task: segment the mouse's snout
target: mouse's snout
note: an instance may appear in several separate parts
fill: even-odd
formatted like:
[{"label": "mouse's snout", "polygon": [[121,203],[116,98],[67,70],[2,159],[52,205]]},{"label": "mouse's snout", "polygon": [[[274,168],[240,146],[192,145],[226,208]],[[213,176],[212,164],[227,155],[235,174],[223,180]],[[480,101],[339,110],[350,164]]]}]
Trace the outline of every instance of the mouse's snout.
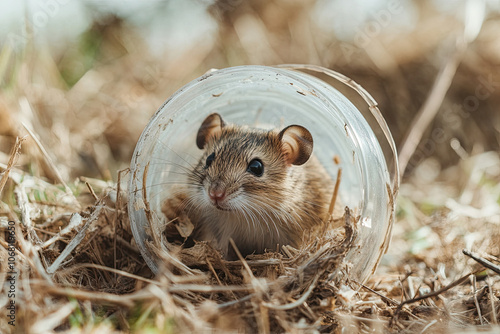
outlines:
[{"label": "mouse's snout", "polygon": [[218,187],[210,187],[209,191],[208,193],[211,200],[215,202],[219,202],[224,200],[226,196],[226,192],[225,189]]},{"label": "mouse's snout", "polygon": [[213,206],[220,210],[228,210],[227,203],[227,197],[228,193],[226,188],[225,186],[218,183],[213,183],[208,187],[207,192],[209,199]]}]

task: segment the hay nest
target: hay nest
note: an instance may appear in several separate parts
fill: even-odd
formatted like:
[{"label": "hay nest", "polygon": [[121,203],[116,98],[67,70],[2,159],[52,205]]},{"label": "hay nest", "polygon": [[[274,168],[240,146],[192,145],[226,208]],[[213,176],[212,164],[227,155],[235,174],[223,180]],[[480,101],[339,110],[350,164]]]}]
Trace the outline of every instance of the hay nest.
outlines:
[{"label": "hay nest", "polygon": [[[466,251],[466,255],[473,257],[479,264],[472,266],[472,270],[458,279],[449,279],[441,272],[433,272],[430,267],[408,264],[404,275],[385,274],[375,277],[366,286],[349,277],[349,267],[341,262],[355,240],[357,220],[347,207],[341,221],[343,225],[336,238],[314,237],[300,249],[284,248],[284,252],[255,255],[239,261],[223,261],[218,252],[204,242],[184,250],[162,253],[163,265],[161,272],[154,276],[142,259],[131,235],[121,181],[112,184],[92,179],[82,179],[70,185],[58,187],[24,174],[13,167],[21,142],[13,150],[11,162],[3,176],[10,178],[18,206],[2,208],[11,221],[1,221],[7,235],[1,242],[2,284],[5,288],[14,278],[16,332],[35,333],[91,328],[97,332],[126,331],[144,332],[149,328],[161,332],[202,332],[215,329],[250,332],[295,332],[302,331],[337,332],[345,327],[360,332],[391,332],[438,331],[463,328],[473,324],[483,327],[498,322],[500,281],[498,276],[487,274],[485,267],[493,273],[500,273],[495,257],[484,258]],[[0,322],[2,332],[9,332],[12,328],[5,317]],[[498,240],[499,234],[493,231],[492,240]],[[76,199],[71,193],[80,194]]]},{"label": "hay nest", "polygon": [[[239,261],[224,261],[219,252],[206,243],[198,243],[193,247],[184,249],[170,244],[170,251],[157,253],[162,259],[162,270],[155,277],[145,265],[131,235],[123,192],[119,183],[115,186],[97,180],[85,179],[71,186],[86,192],[78,199],[65,189],[52,186],[28,176],[30,182],[17,180],[14,191],[21,209],[21,221],[14,215],[8,226],[15,226],[13,237],[1,244],[6,247],[2,255],[3,263],[8,263],[9,244],[16,245],[12,271],[17,274],[16,320],[17,326],[27,333],[69,329],[76,322],[93,318],[101,326],[108,326],[110,321],[116,329],[128,330],[153,321],[156,328],[197,331],[213,328],[239,329],[252,332],[287,331],[298,329],[335,326],[336,321],[317,316],[333,308],[338,297],[350,290],[343,282],[349,268],[342,261],[356,238],[357,219],[347,207],[344,215],[335,225],[342,223],[343,227],[321,237],[312,237],[299,249],[284,247],[283,253],[272,252],[248,257]],[[20,172],[8,168],[11,179],[22,178]],[[139,313],[138,321],[130,323],[130,314]],[[13,162],[19,148],[20,142],[13,154]],[[69,209],[83,207],[77,212]],[[74,319],[79,312],[80,318]]]}]

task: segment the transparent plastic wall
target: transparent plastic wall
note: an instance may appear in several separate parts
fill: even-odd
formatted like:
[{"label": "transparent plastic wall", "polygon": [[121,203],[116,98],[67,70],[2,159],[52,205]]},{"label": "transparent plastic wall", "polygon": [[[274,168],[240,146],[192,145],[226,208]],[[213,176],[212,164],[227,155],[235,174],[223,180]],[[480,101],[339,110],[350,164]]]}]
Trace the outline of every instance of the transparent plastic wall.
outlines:
[{"label": "transparent plastic wall", "polygon": [[[241,66],[211,71],[180,89],[164,103],[152,118],[139,139],[131,163],[131,175],[129,187],[129,212],[132,230],[136,241],[146,261],[153,271],[158,271],[158,263],[146,245],[146,240],[155,240],[156,227],[166,219],[161,212],[162,202],[171,195],[176,184],[181,183],[186,168],[195,164],[203,153],[195,144],[196,131],[208,114],[218,112],[226,122],[265,128],[273,127],[278,128],[293,124],[300,124],[310,131],[314,139],[314,153],[320,160],[332,178],[336,179],[338,168],[343,168],[338,197],[343,206],[348,206],[356,215],[360,215],[357,245],[350,250],[345,259],[353,264],[349,274],[362,282],[375,270],[388,245],[394,217],[394,199],[397,194],[399,179],[396,153],[393,140],[384,120],[370,95],[354,82],[341,74],[321,67],[309,65],[282,65],[277,67],[255,66]],[[325,82],[303,71],[322,73],[355,89],[367,103],[366,110],[358,110],[344,95]],[[334,164],[332,160],[334,156],[340,157],[340,164]],[[370,126],[367,116],[374,120]],[[381,133],[378,139],[375,133]]]}]

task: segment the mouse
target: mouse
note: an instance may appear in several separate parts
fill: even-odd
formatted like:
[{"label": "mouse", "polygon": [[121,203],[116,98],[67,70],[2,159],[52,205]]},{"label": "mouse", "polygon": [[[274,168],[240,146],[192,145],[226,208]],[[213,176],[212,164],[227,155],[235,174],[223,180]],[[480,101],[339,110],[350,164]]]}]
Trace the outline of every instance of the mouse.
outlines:
[{"label": "mouse", "polygon": [[289,245],[297,248],[302,244],[305,233],[322,226],[328,216],[328,208],[333,187],[331,179],[324,168],[313,154],[313,137],[307,129],[300,125],[290,125],[281,130],[273,129],[268,130],[241,125],[226,123],[218,113],[212,113],[205,118],[198,130],[196,137],[196,146],[203,151],[201,158],[191,168],[187,174],[187,181],[183,191],[177,192],[178,202],[182,210],[174,210],[178,215],[180,211],[193,223],[192,240],[206,241],[220,251],[226,260],[235,260],[239,258],[230,244],[231,238],[242,256],[280,250],[282,246]]}]

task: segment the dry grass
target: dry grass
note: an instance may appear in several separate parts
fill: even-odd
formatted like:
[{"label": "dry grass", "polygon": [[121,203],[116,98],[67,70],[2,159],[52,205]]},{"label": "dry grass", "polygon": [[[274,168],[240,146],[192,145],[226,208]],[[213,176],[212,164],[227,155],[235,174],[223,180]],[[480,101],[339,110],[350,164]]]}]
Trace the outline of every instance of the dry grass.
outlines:
[{"label": "dry grass", "polygon": [[[60,54],[32,40],[21,50],[4,45],[0,51],[0,197],[0,226],[9,233],[9,221],[15,221],[16,327],[9,326],[5,311],[0,317],[0,332],[28,333],[73,332],[116,333],[236,331],[257,332],[346,332],[383,333],[500,332],[500,275],[495,270],[500,262],[500,86],[500,46],[498,14],[489,12],[477,37],[465,50],[446,94],[441,95],[429,125],[420,129],[422,139],[409,162],[400,193],[392,243],[376,274],[364,285],[349,279],[348,272],[342,281],[329,280],[329,272],[338,266],[355,230],[355,218],[345,215],[346,235],[335,243],[343,246],[329,249],[329,241],[320,238],[298,253],[268,258],[264,267],[259,257],[243,263],[224,263],[208,248],[203,265],[186,269],[165,258],[165,270],[154,278],[140,255],[131,234],[126,211],[125,173],[137,139],[151,115],[173,91],[210,68],[244,64],[311,63],[333,68],[362,84],[376,98],[398,144],[409,132],[413,117],[423,106],[440,69],[444,68],[454,51],[453,41],[462,34],[461,23],[451,15],[440,14],[426,1],[414,2],[421,14],[412,30],[383,29],[365,45],[343,41],[318,29],[310,17],[315,1],[259,1],[242,2],[222,1],[212,9],[220,24],[216,42],[193,46],[175,58],[153,56],[133,28],[117,17],[95,23],[83,37]],[[6,311],[9,283],[9,237],[4,233],[0,238],[0,307]],[[467,248],[494,265],[490,270],[461,252]]]}]

